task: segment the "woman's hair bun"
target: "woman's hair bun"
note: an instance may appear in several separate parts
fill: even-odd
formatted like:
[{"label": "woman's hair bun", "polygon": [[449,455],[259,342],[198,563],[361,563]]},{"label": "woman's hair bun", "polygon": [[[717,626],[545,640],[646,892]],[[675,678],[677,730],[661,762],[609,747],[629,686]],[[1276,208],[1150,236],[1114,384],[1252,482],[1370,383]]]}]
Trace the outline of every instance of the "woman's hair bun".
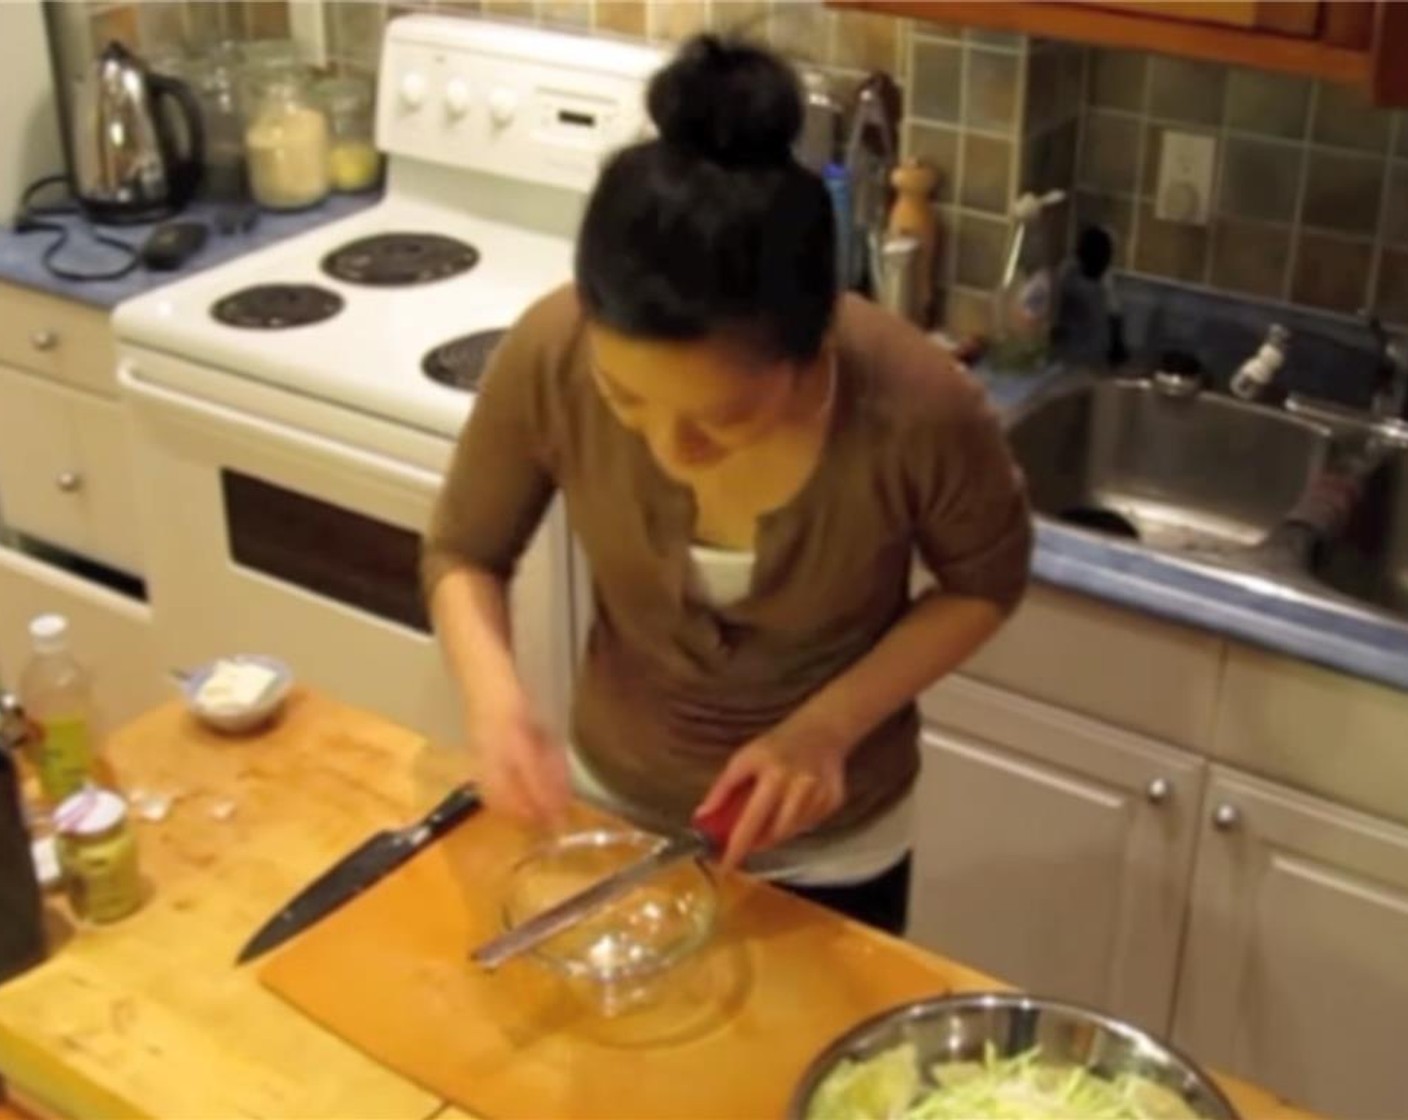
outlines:
[{"label": "woman's hair bun", "polygon": [[666,145],[727,167],[778,165],[787,162],[802,126],[803,108],[799,83],[791,66],[770,51],[740,40],[727,40],[705,33],[686,41],[676,56],[650,83],[647,98],[648,111]]}]

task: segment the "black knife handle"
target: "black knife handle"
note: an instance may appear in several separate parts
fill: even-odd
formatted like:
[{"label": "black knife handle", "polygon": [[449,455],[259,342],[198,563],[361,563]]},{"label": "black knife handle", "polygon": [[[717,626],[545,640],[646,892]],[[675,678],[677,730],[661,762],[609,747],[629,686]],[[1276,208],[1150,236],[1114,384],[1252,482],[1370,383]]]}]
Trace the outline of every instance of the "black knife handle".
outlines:
[{"label": "black knife handle", "polygon": [[483,802],[477,788],[462,785],[452,791],[414,827],[421,844],[429,843],[443,835],[479,808]]}]

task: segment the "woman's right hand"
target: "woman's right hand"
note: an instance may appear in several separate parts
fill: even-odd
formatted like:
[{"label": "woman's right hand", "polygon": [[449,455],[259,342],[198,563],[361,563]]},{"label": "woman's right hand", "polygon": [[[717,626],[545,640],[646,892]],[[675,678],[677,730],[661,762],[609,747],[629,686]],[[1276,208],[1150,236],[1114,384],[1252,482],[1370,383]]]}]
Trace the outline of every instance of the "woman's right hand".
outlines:
[{"label": "woman's right hand", "polygon": [[467,718],[470,745],[480,760],[480,788],[487,806],[530,826],[559,827],[567,815],[571,797],[566,751],[539,722],[527,702],[491,705]]}]

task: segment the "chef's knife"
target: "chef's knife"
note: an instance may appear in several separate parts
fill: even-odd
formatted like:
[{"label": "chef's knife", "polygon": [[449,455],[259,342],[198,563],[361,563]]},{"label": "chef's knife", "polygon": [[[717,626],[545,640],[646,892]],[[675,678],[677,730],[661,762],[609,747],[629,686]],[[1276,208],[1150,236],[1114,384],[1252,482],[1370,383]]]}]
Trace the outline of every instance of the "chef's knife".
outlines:
[{"label": "chef's knife", "polygon": [[403,828],[378,832],[343,858],[306,887],[264,925],[242,949],[235,963],[244,965],[302,931],[369,888],[447,832],[481,806],[478,790],[459,786],[419,821]]},{"label": "chef's knife", "polygon": [[691,829],[665,841],[653,852],[548,908],[509,931],[483,944],[471,953],[471,960],[490,971],[598,912],[611,902],[670,866],[680,861],[701,856],[715,857],[723,852],[749,798],[752,786],[750,782],[735,790],[721,806],[708,816],[696,818]]}]

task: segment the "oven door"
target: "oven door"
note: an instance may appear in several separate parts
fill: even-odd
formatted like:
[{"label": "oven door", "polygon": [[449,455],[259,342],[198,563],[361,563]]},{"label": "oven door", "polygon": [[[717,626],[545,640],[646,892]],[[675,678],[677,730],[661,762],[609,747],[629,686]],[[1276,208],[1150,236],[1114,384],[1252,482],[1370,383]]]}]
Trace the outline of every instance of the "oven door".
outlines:
[{"label": "oven door", "polygon": [[[443,439],[417,463],[279,423],[267,416],[204,400],[143,374],[144,367],[174,367],[172,358],[126,354],[118,374],[131,406],[140,505],[148,556],[148,586],[160,653],[172,667],[186,667],[231,652],[267,652],[287,659],[300,680],[358,706],[377,711],[440,742],[457,742],[461,734],[458,697],[430,632],[418,585],[419,540],[442,478],[427,462],[448,460],[451,445]],[[565,734],[574,645],[568,536],[559,503],[554,506],[521,565],[512,593],[516,653],[525,682],[547,724]]]}]

